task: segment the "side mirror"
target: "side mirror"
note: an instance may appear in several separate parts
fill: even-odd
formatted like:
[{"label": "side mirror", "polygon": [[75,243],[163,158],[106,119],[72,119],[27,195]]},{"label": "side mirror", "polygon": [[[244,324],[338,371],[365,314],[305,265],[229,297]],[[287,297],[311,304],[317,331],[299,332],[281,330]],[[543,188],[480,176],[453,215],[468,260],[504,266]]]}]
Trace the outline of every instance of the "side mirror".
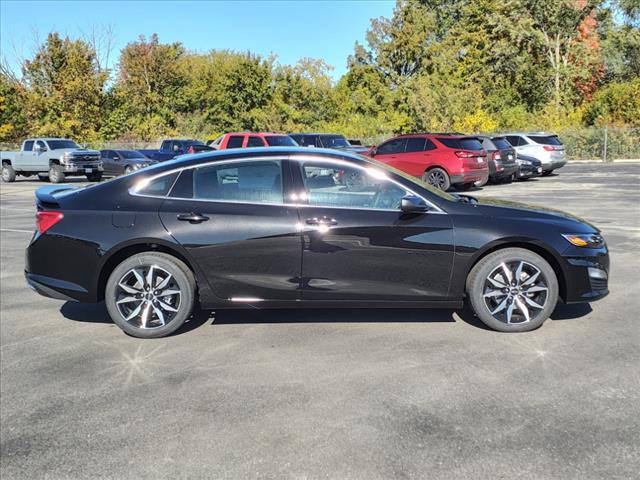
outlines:
[{"label": "side mirror", "polygon": [[42,147],[39,145],[35,145],[33,148],[33,150],[37,153],[39,153],[43,151]]},{"label": "side mirror", "polygon": [[418,213],[423,213],[429,210],[429,207],[422,198],[411,194],[404,196],[401,200],[401,211],[405,213],[415,214]]}]

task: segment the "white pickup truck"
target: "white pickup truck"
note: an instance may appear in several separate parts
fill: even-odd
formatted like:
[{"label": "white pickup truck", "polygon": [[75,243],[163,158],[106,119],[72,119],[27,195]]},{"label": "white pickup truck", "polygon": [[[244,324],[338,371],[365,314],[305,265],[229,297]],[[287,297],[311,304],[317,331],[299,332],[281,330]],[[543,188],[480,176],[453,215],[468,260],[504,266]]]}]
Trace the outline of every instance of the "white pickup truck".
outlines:
[{"label": "white pickup truck", "polygon": [[27,177],[36,174],[42,180],[48,179],[53,183],[62,183],[67,175],[85,175],[89,181],[101,181],[103,170],[100,151],[84,149],[71,140],[58,138],[32,138],[24,141],[21,150],[17,152],[10,152],[4,151],[0,152],[0,158],[2,166],[2,181],[7,182],[14,182],[17,174]]}]

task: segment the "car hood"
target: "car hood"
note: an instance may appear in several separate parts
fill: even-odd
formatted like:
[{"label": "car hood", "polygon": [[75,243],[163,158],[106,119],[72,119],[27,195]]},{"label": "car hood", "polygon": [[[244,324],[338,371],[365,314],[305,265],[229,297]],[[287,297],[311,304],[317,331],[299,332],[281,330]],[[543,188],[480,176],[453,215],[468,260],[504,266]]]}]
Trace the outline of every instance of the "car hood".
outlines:
[{"label": "car hood", "polygon": [[598,228],[586,220],[566,212],[546,207],[504,200],[488,197],[477,198],[473,197],[477,201],[477,205],[481,208],[484,215],[499,218],[537,221],[546,224],[554,224],[563,229],[567,230],[566,233],[588,233],[599,232]]}]

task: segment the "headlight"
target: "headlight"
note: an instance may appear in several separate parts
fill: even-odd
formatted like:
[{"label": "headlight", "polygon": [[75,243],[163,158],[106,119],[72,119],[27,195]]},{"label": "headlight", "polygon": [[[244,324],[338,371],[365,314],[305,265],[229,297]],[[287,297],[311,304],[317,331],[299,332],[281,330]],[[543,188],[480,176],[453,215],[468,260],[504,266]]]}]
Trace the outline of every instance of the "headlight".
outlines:
[{"label": "headlight", "polygon": [[573,245],[578,247],[593,248],[597,248],[602,247],[605,243],[604,239],[601,235],[595,234],[563,234],[562,236]]},{"label": "headlight", "polygon": [[63,163],[68,163],[70,160],[71,155],[70,152],[65,152],[62,156],[61,160],[62,160]]},{"label": "headlight", "polygon": [[517,163],[521,165],[531,165],[531,162],[527,160],[517,159]]}]

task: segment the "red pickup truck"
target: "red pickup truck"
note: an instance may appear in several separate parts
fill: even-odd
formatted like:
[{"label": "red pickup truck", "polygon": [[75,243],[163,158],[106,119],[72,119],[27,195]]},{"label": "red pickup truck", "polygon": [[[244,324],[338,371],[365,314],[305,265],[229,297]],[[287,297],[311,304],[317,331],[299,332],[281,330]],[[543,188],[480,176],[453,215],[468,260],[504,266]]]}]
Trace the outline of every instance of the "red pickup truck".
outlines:
[{"label": "red pickup truck", "polygon": [[447,190],[452,186],[459,190],[466,190],[470,188],[478,181],[486,181],[489,174],[487,154],[478,138],[471,136],[426,133],[397,136],[372,149],[368,155],[380,161],[414,176],[420,177],[426,182],[443,190]]}]

